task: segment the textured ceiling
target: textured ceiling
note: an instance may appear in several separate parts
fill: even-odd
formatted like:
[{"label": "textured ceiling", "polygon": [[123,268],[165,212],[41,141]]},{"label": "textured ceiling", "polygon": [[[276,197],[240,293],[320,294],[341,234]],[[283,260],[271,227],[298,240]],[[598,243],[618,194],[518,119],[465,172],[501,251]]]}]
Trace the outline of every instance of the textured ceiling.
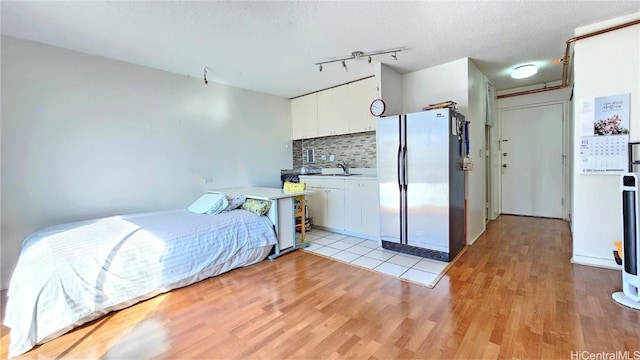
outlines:
[{"label": "textured ceiling", "polygon": [[[352,1],[245,2],[241,1],[182,2],[178,1],[52,1],[1,1],[1,29],[3,34],[195,77],[202,78],[204,66],[208,68],[208,80],[285,97],[293,97],[372,75],[375,68],[364,59],[347,61],[349,72],[343,72],[339,63],[327,64],[321,74],[314,63],[347,55],[356,50],[367,52],[403,47],[396,62],[387,55],[373,57],[402,73],[410,72],[469,57],[499,90],[560,80],[562,65],[553,65],[553,59],[562,57],[566,40],[574,36],[575,28],[640,11],[640,1],[421,1],[417,2],[377,1],[356,2]],[[514,80],[509,77],[509,69],[529,61],[540,65],[540,72],[532,79]]]}]

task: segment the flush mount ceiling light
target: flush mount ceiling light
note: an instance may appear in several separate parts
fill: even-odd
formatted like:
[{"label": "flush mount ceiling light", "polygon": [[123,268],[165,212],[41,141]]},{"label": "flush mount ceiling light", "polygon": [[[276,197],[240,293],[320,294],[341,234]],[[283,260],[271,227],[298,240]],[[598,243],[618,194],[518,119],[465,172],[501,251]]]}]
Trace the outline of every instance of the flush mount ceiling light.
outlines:
[{"label": "flush mount ceiling light", "polygon": [[403,50],[400,49],[393,49],[391,50],[377,51],[366,53],[359,51],[353,51],[350,56],[342,57],[330,60],[314,63],[319,66],[319,71],[322,72],[323,70],[323,64],[331,63],[336,62],[341,62],[343,70],[346,72],[349,71],[345,62],[347,60],[357,59],[362,57],[366,57],[368,63],[372,63],[372,56],[387,54],[391,54],[391,58],[394,60],[397,60],[397,53]]},{"label": "flush mount ceiling light", "polygon": [[532,64],[525,64],[527,65],[522,65],[517,67],[513,69],[511,73],[511,77],[515,79],[522,79],[530,77],[536,74],[538,70],[536,65]]}]

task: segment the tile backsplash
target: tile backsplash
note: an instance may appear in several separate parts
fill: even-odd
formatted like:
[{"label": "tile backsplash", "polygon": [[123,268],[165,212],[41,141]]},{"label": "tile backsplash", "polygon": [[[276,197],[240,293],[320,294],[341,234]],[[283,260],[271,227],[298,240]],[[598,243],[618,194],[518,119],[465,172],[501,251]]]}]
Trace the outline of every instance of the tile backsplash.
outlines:
[{"label": "tile backsplash", "polygon": [[[342,160],[351,168],[374,168],[377,166],[376,161],[376,131],[367,132],[299,140],[294,140],[292,145],[293,157],[293,168],[299,168],[303,166],[310,166],[326,168],[337,167],[337,161]],[[306,154],[306,149],[314,149],[315,157],[315,163],[309,163]],[[331,154],[335,155],[335,161],[331,162],[329,159]]]}]

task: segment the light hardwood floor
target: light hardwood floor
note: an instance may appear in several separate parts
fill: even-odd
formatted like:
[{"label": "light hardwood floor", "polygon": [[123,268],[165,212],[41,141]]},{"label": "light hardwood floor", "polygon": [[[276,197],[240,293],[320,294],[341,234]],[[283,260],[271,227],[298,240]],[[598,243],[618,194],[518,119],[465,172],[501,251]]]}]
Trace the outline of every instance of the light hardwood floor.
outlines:
[{"label": "light hardwood floor", "polygon": [[[489,224],[486,232],[452,267],[433,290],[302,251],[290,253],[273,262],[265,261],[157,297],[105,317],[31,350],[23,358],[140,359],[146,358],[185,359],[230,359],[263,358],[321,359],[334,358],[373,359],[474,359],[481,358],[582,359],[594,353],[630,351],[629,356],[640,356],[640,313],[612,302],[610,294],[621,289],[621,273],[617,271],[570,264],[571,240],[568,223],[558,220],[502,216]],[[2,328],[0,357],[6,358],[9,330]]]}]

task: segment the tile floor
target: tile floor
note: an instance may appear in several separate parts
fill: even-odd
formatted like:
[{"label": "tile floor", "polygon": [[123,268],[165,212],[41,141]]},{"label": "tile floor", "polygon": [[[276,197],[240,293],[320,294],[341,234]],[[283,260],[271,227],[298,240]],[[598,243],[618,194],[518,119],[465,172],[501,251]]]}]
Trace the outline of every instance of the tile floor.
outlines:
[{"label": "tile floor", "polygon": [[[418,283],[432,288],[439,275],[446,267],[448,263],[396,252],[384,249],[375,241],[314,229],[305,233],[310,246],[301,250],[318,254],[385,274]],[[300,239],[299,232],[296,238]]]}]

